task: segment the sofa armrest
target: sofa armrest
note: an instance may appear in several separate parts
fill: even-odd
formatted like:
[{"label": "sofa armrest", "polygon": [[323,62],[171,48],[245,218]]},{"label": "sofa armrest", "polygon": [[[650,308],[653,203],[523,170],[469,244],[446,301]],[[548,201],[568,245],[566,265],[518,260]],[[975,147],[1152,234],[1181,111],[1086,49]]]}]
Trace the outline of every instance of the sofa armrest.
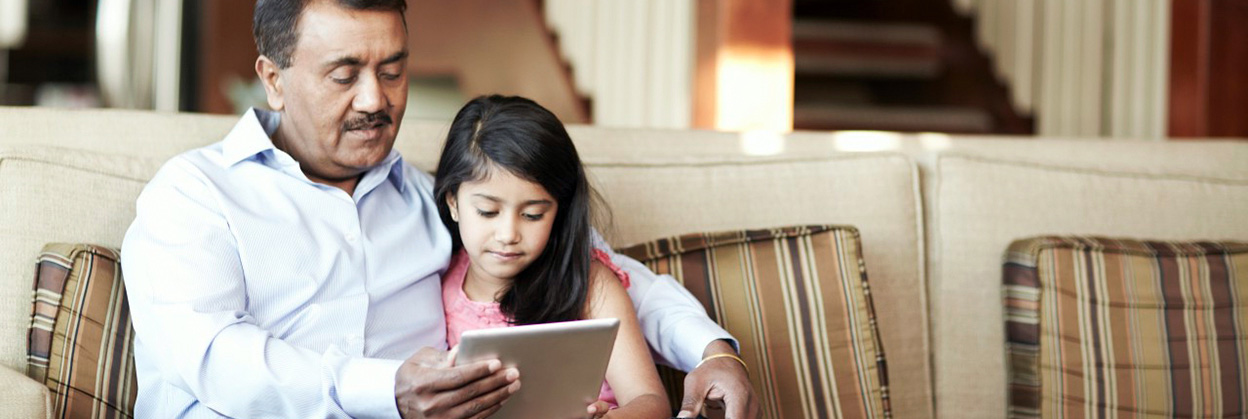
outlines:
[{"label": "sofa armrest", "polygon": [[0,392],[0,406],[4,407],[0,411],[0,418],[49,418],[49,404],[47,387],[23,374],[8,368],[0,367],[0,388],[6,389]]}]

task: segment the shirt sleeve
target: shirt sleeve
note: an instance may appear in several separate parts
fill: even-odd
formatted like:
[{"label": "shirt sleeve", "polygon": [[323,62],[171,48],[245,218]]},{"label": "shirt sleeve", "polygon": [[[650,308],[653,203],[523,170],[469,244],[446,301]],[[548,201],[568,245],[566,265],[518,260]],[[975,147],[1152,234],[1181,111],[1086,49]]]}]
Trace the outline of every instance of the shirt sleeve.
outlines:
[{"label": "shirt sleeve", "polygon": [[141,342],[142,368],[156,371],[160,385],[176,387],[219,414],[234,417],[398,417],[394,394],[395,373],[402,361],[372,359],[350,356],[333,346],[321,353],[285,342],[258,325],[249,313],[247,287],[237,244],[215,193],[197,167],[176,157],[150,182],[138,199],[135,219],[125,237],[121,256],[137,342]]},{"label": "shirt sleeve", "polygon": [[697,366],[706,347],[715,340],[727,340],[734,348],[739,350],[738,342],[727,332],[708,317],[702,304],[671,276],[655,274],[643,264],[629,257],[614,253],[595,229],[593,233],[594,247],[608,254],[613,262],[626,273],[631,282],[627,291],[634,304],[644,336],[660,362],[687,372]]}]

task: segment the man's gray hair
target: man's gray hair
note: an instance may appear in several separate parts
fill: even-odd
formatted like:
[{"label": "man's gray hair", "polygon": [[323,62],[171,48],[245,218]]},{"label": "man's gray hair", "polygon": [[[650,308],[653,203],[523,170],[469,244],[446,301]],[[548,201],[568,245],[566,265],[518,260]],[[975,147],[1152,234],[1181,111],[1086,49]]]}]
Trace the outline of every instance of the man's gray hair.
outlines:
[{"label": "man's gray hair", "polygon": [[403,15],[406,9],[406,0],[257,0],[253,17],[253,36],[259,54],[267,57],[283,70],[292,64],[292,57],[298,38],[298,20],[306,6],[313,1],[331,1],[344,8],[356,10],[370,10],[393,11]]}]

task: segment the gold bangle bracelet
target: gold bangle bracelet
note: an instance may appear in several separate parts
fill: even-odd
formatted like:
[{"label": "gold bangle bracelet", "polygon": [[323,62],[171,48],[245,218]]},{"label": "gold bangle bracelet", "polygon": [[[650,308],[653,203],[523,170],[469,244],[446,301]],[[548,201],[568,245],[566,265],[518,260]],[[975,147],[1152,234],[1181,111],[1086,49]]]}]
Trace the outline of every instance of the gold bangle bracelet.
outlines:
[{"label": "gold bangle bracelet", "polygon": [[695,367],[695,369],[701,366],[708,361],[713,359],[720,358],[731,358],[735,360],[741,364],[748,374],[749,370],[744,360],[738,356],[734,354],[728,353],[722,353],[718,354],[711,355],[701,360]]}]

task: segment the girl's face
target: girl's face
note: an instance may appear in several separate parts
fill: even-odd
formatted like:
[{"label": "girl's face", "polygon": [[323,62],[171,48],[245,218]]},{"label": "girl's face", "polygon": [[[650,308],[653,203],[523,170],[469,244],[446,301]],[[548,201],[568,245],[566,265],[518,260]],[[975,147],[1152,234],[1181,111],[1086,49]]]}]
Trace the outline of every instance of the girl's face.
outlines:
[{"label": "girl's face", "polygon": [[540,256],[546,246],[558,208],[557,201],[541,185],[515,176],[505,170],[493,170],[485,180],[461,183],[456,195],[446,197],[452,216],[458,223],[462,243],[471,260],[469,276],[485,280],[511,280]]}]

